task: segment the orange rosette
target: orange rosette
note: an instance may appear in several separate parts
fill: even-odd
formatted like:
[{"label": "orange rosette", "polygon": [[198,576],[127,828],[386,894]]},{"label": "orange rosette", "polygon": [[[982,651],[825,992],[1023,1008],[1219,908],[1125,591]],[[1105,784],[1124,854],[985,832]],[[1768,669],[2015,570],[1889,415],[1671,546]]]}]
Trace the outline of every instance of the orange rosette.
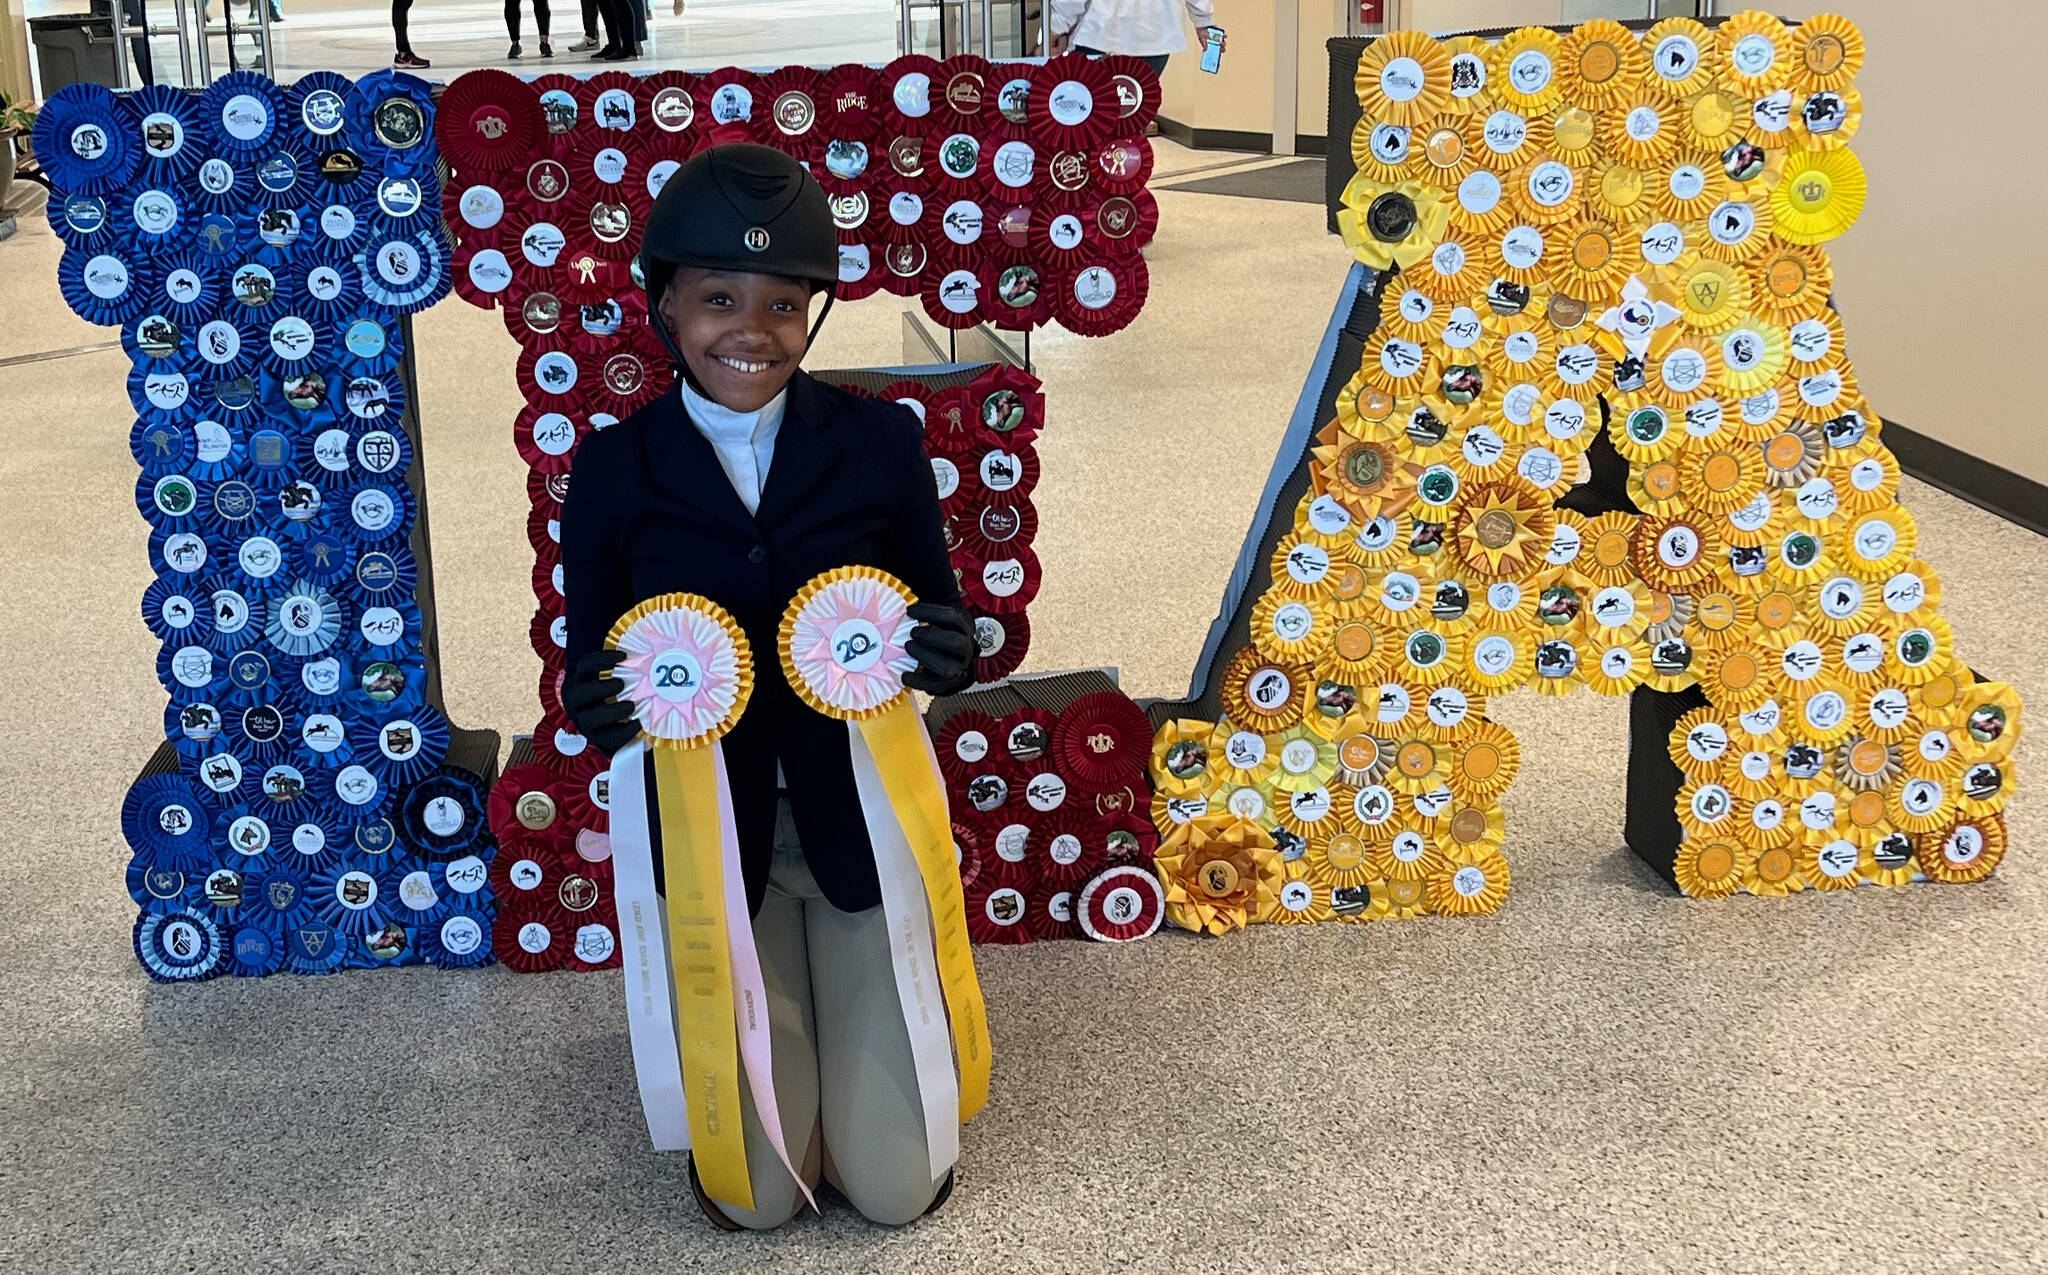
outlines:
[{"label": "orange rosette", "polygon": [[1946,884],[1965,884],[1983,880],[1995,871],[2007,848],[2007,829],[2003,816],[1960,820],[1944,831],[1923,833],[1914,838],[1916,858],[1921,869],[1929,879]]},{"label": "orange rosette", "polygon": [[1636,35],[1616,20],[1598,19],[1583,23],[1564,37],[1556,63],[1563,100],[1598,110],[1618,105],[1640,90],[1648,62]]},{"label": "orange rosette", "polygon": [[[1492,914],[1502,906],[1510,888],[1510,872],[1507,860],[1496,848],[1448,851],[1446,867],[1425,879],[1431,906],[1437,914],[1467,916]],[[1480,813],[1469,809],[1459,815]]]},{"label": "orange rosette", "polygon": [[1744,876],[1752,867],[1755,852],[1733,837],[1687,838],[1679,848],[1674,867],[1674,875],[1681,893],[1689,897],[1718,899],[1732,896],[1742,889]]},{"label": "orange rosette", "polygon": [[1774,235],[1748,258],[1746,266],[1749,275],[1751,303],[1768,319],[1786,325],[1822,311],[1833,289],[1832,266],[1825,252],[1817,247],[1790,243]]},{"label": "orange rosette", "polygon": [[1165,889],[1167,919],[1184,929],[1215,935],[1270,919],[1287,872],[1269,834],[1253,823],[1227,816],[1205,816],[1178,827],[1160,843],[1153,865]]},{"label": "orange rosette", "polygon": [[1623,284],[1643,267],[1638,237],[1607,220],[1586,217],[1557,232],[1558,248],[1548,255],[1547,281],[1558,291],[1576,298],[1605,298],[1619,293]]},{"label": "orange rosette", "polygon": [[1791,81],[1796,88],[1807,93],[1845,90],[1859,73],[1865,57],[1865,42],[1854,22],[1837,14],[1816,14],[1806,20],[1792,33]]},{"label": "orange rosette", "polygon": [[1219,689],[1222,708],[1232,722],[1264,734],[1277,733],[1300,723],[1306,714],[1308,698],[1314,686],[1314,672],[1304,667],[1281,664],[1267,659],[1249,645],[1235,656],[1226,668]]}]

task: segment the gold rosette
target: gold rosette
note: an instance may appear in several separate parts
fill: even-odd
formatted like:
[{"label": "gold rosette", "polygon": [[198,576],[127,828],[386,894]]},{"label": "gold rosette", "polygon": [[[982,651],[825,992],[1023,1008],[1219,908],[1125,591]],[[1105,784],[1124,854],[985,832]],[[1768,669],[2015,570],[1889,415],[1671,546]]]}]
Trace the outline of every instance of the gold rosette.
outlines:
[{"label": "gold rosette", "polygon": [[1513,202],[1507,195],[1498,171],[1486,165],[1501,162],[1500,157],[1492,154],[1476,139],[1479,130],[1468,122],[1467,129],[1468,152],[1473,158],[1476,166],[1458,183],[1449,208],[1449,223],[1458,231],[1474,237],[1484,237],[1506,225],[1513,217]]},{"label": "gold rosette", "polygon": [[1229,723],[1219,723],[1210,738],[1221,741],[1211,753],[1208,763],[1217,786],[1226,790],[1241,787],[1255,788],[1267,782],[1279,764],[1279,756],[1274,741],[1256,731],[1226,728]]},{"label": "gold rosette", "polygon": [[1679,890],[1689,897],[1724,898],[1740,892],[1745,874],[1752,868],[1753,852],[1736,840],[1724,837],[1689,839],[1680,845],[1674,867],[1674,874]]},{"label": "gold rosette", "polygon": [[1366,117],[1404,126],[1418,125],[1453,103],[1452,59],[1440,42],[1424,33],[1404,30],[1391,33],[1370,43],[1359,59],[1355,81],[1356,94]]},{"label": "gold rosette", "polygon": [[1264,594],[1254,608],[1251,625],[1252,641],[1262,654],[1277,662],[1304,665],[1314,664],[1327,646],[1331,636],[1332,624],[1324,604],[1320,599],[1301,599],[1274,589]]},{"label": "gold rosette", "polygon": [[1362,115],[1353,129],[1351,151],[1355,169],[1372,181],[1390,186],[1419,177],[1422,158],[1421,140],[1415,129]]},{"label": "gold rosette", "polygon": [[1910,560],[1917,549],[1918,527],[1910,513],[1902,507],[1895,506],[1877,512],[1864,514],[1850,523],[1846,539],[1851,549],[1840,564],[1851,573],[1867,581],[1879,581],[1889,577]]},{"label": "gold rosette", "polygon": [[1831,574],[1834,568],[1829,540],[1818,534],[1803,530],[1794,530],[1782,538],[1769,558],[1766,571],[1770,578],[1788,591],[1797,594]]},{"label": "gold rosette", "polygon": [[1663,221],[1694,228],[1687,233],[1688,242],[1695,242],[1701,235],[1696,225],[1714,208],[1728,198],[1729,183],[1716,158],[1710,153],[1681,151],[1670,162],[1653,170],[1651,195],[1654,208]]},{"label": "gold rosette", "polygon": [[1405,268],[1429,255],[1448,225],[1449,209],[1438,190],[1411,179],[1392,186],[1375,180],[1362,171],[1346,186],[1337,218],[1340,233],[1358,261],[1380,272],[1397,265]]},{"label": "gold rosette", "polygon": [[1506,837],[1505,812],[1496,804],[1458,806],[1443,823],[1439,838],[1443,852],[1455,862],[1469,862],[1472,857],[1500,851]]},{"label": "gold rosette", "polygon": [[1374,879],[1367,865],[1368,848],[1364,840],[1352,832],[1340,832],[1320,844],[1313,844],[1304,862],[1308,876],[1333,887],[1353,887],[1364,886]]},{"label": "gold rosette", "polygon": [[1833,290],[1832,265],[1823,250],[1785,241],[1774,234],[1763,249],[1748,259],[1751,300],[1758,311],[1772,321],[1787,324],[1821,311]]},{"label": "gold rosette", "polygon": [[1277,893],[1277,902],[1270,919],[1279,924],[1309,924],[1335,920],[1336,914],[1331,898],[1331,888],[1327,883],[1303,877],[1285,881]]},{"label": "gold rosette", "polygon": [[1274,816],[1279,826],[1301,838],[1306,842],[1332,835],[1344,826],[1338,815],[1339,806],[1347,808],[1354,794],[1322,787],[1276,792]]},{"label": "gold rosette", "polygon": [[1219,782],[1215,764],[1216,729],[1212,724],[1194,719],[1178,719],[1165,722],[1156,733],[1151,758],[1151,774],[1155,789],[1165,796],[1192,796],[1214,791]]},{"label": "gold rosette", "polygon": [[1955,816],[1955,784],[1916,776],[1907,778],[1900,783],[1886,790],[1887,810],[1894,825],[1906,832],[1917,835],[1933,832],[1946,827]]},{"label": "gold rosette", "polygon": [[[1716,564],[1725,557],[1719,539],[1705,519],[1689,516],[1646,516],[1638,520],[1632,535],[1632,562],[1639,577],[1655,592],[1680,593],[1713,580]],[[1673,466],[1672,491],[1680,491]]]},{"label": "gold rosette", "polygon": [[1669,287],[1678,299],[1679,323],[1692,331],[1711,334],[1721,333],[1741,321],[1748,312],[1750,297],[1748,280],[1741,270],[1725,261],[1709,257],[1694,261],[1678,273]]},{"label": "gold rosette", "polygon": [[1634,32],[1612,19],[1598,19],[1581,24],[1564,37],[1556,65],[1563,100],[1597,110],[1609,108],[1629,99],[1640,90],[1648,62]]},{"label": "gold rosette", "polygon": [[1950,884],[1965,884],[1982,880],[1992,874],[2007,849],[2007,828],[2002,817],[1958,821],[1952,828],[1920,834],[1914,838],[1915,852],[1920,868],[1930,880]]},{"label": "gold rosette", "polygon": [[1686,636],[1696,648],[1717,649],[1738,643],[1744,639],[1755,622],[1755,603],[1752,597],[1709,584],[1693,595],[1694,610],[1693,619],[1686,629]]},{"label": "gold rosette", "polygon": [[1645,84],[1673,98],[1686,99],[1717,82],[1721,64],[1720,50],[1713,31],[1691,18],[1669,18],[1655,24],[1642,35],[1641,46],[1648,58],[1650,72],[1645,78]]},{"label": "gold rosette", "polygon": [[1672,458],[1686,440],[1680,413],[1637,390],[1610,398],[1609,438],[1618,452],[1635,465],[1652,463]]},{"label": "gold rosette", "polygon": [[1414,176],[1442,190],[1455,191],[1476,165],[1460,116],[1446,113],[1416,128],[1412,143],[1421,160],[1416,166]]},{"label": "gold rosette", "polygon": [[1437,41],[1449,60],[1451,80],[1450,96],[1443,109],[1449,115],[1462,116],[1491,109],[1492,99],[1489,90],[1491,42],[1479,36],[1452,36]]},{"label": "gold rosette", "polygon": [[1441,915],[1484,915],[1498,911],[1510,889],[1509,863],[1497,850],[1487,849],[1468,853],[1452,853],[1445,868],[1427,877],[1426,884],[1432,910]]},{"label": "gold rosette", "polygon": [[1698,781],[1710,781],[1723,772],[1725,759],[1730,755],[1731,739],[1722,711],[1711,705],[1690,710],[1676,722],[1668,741],[1669,752],[1674,763],[1688,778]]},{"label": "gold rosette", "polygon": [[[1648,90],[1603,115],[1602,138],[1605,148],[1619,164],[1644,172],[1658,168],[1670,160],[1679,145],[1684,111],[1683,106],[1656,92]],[[1599,190],[1599,179],[1595,174],[1595,195],[1611,193]]]},{"label": "gold rosette", "polygon": [[1463,635],[1432,628],[1411,630],[1404,637],[1398,658],[1390,666],[1390,676],[1414,686],[1426,689],[1440,686],[1454,677],[1459,670],[1465,644]]},{"label": "gold rosette", "polygon": [[1558,290],[1577,298],[1598,298],[1618,293],[1627,279],[1642,269],[1643,262],[1637,236],[1618,227],[1616,223],[1596,216],[1581,220],[1560,232],[1560,250],[1551,256],[1548,281]]},{"label": "gold rosette", "polygon": [[1796,244],[1819,244],[1836,238],[1858,219],[1867,197],[1867,180],[1860,161],[1851,149],[1798,150],[1785,157],[1782,178],[1770,197],[1777,237]]},{"label": "gold rosette", "polygon": [[1484,265],[1494,277],[1516,284],[1533,286],[1542,282],[1548,273],[1549,261],[1559,250],[1560,231],[1549,231],[1525,221],[1511,220],[1505,228],[1484,242]]},{"label": "gold rosette", "polygon": [[[1430,914],[1432,909],[1424,881],[1420,879],[1385,879],[1385,892],[1386,907],[1381,916],[1399,920],[1413,919]],[[1375,902],[1381,897],[1379,890],[1374,889]]]},{"label": "gold rosette", "polygon": [[1347,432],[1334,421],[1317,434],[1317,446],[1310,452],[1316,463],[1315,477],[1321,490],[1340,503],[1360,524],[1367,524],[1383,512],[1399,512],[1413,499],[1414,485],[1421,468],[1403,458],[1391,443],[1369,439]]},{"label": "gold rosette", "polygon": [[1392,881],[1422,882],[1445,862],[1441,849],[1429,834],[1412,824],[1398,821],[1385,841],[1368,841],[1367,865],[1374,875]]},{"label": "gold rosette", "polygon": [[1268,833],[1246,820],[1205,818],[1176,828],[1160,845],[1154,865],[1165,888],[1167,918],[1179,927],[1216,936],[1270,918],[1287,873]]},{"label": "gold rosette", "polygon": [[1418,397],[1437,383],[1439,364],[1432,348],[1402,340],[1387,333],[1375,333],[1365,347],[1361,370],[1368,384],[1404,399]]},{"label": "gold rosette", "polygon": [[1369,383],[1362,369],[1351,378],[1337,399],[1335,424],[1343,430],[1364,438],[1379,438],[1390,437],[1388,421],[1396,407],[1395,397]]},{"label": "gold rosette", "polygon": [[[2006,682],[1977,682],[1963,688],[1952,705],[1943,710],[1946,720],[1950,722],[1963,759],[1968,763],[2001,761],[2010,755],[2021,733],[2021,700],[2016,689]],[[1931,623],[1940,623],[1939,617],[1929,617]],[[1943,622],[1940,629],[1945,634],[1947,627]]]},{"label": "gold rosette", "polygon": [[1329,578],[1341,557],[1341,551],[1333,553],[1311,539],[1298,535],[1288,535],[1279,541],[1269,561],[1273,591],[1287,598],[1320,601],[1329,596]]},{"label": "gold rosette", "polygon": [[1918,868],[1913,838],[1896,830],[1888,832],[1873,845],[1872,853],[1860,868],[1864,879],[1883,887],[1898,887],[1912,884]]},{"label": "gold rosette", "polygon": [[1703,256],[1735,265],[1746,263],[1765,245],[1771,242],[1771,208],[1761,193],[1737,191],[1709,212],[1704,221],[1705,234],[1699,237],[1698,246]]},{"label": "gold rosette", "polygon": [[1209,816],[1213,804],[1219,810],[1223,808],[1221,801],[1212,802],[1209,795],[1201,792],[1173,796],[1163,789],[1156,792],[1151,807],[1151,822],[1163,833],[1169,833],[1175,828]]},{"label": "gold rosette", "polygon": [[1799,875],[1816,891],[1854,889],[1862,879],[1860,867],[1870,853],[1847,837],[1839,836],[1804,845],[1797,854]]},{"label": "gold rosette", "polygon": [[1689,444],[1679,456],[1680,480],[1691,506],[1708,514],[1726,515],[1743,507],[1764,491],[1767,479],[1766,466],[1755,445],[1732,440],[1725,443]]},{"label": "gold rosette", "polygon": [[1806,93],[1845,90],[1860,71],[1865,55],[1865,45],[1861,33],[1852,21],[1839,15],[1828,13],[1809,17],[1792,33],[1791,80],[1795,88]]},{"label": "gold rosette", "polygon": [[1747,98],[1762,96],[1786,83],[1792,72],[1792,37],[1782,21],[1764,10],[1747,10],[1731,17],[1717,29],[1716,38],[1720,49],[1720,79],[1733,91]]},{"label": "gold rosette", "polygon": [[1240,725],[1266,733],[1280,732],[1303,722],[1315,677],[1310,669],[1269,660],[1249,646],[1235,656],[1225,670],[1220,687],[1220,698],[1226,717]]},{"label": "gold rosette", "polygon": [[1550,503],[1518,479],[1473,486],[1455,511],[1448,531],[1460,562],[1474,574],[1488,580],[1526,577],[1535,567],[1555,536],[1556,518]]},{"label": "gold rosette", "polygon": [[1567,102],[1550,117],[1553,149],[1559,159],[1577,169],[1585,169],[1605,157],[1600,145],[1598,122],[1593,112],[1585,107]]},{"label": "gold rosette", "polygon": [[1522,220],[1531,225],[1548,226],[1571,220],[1579,213],[1583,200],[1584,174],[1565,161],[1552,155],[1534,157],[1502,177],[1504,186],[1509,191]]},{"label": "gold rosette", "polygon": [[[1903,686],[1920,686],[1939,677],[1952,666],[1955,660],[1952,629],[1939,614],[1926,614],[1910,622],[1894,620],[1886,625],[1889,635],[1882,671]],[[2016,699],[2010,706],[2015,714],[2018,706]]]},{"label": "gold rosette", "polygon": [[1558,71],[1564,41],[1557,33],[1545,27],[1529,26],[1510,32],[1494,46],[1488,80],[1489,90],[1496,104],[1526,115],[1539,114],[1559,99],[1565,86]]},{"label": "gold rosette", "polygon": [[1965,819],[1979,819],[2001,814],[2009,800],[2014,787],[2013,762],[2008,759],[1999,762],[1979,761],[1967,764],[1960,782],[1956,805],[1958,816]]},{"label": "gold rosette", "polygon": [[1269,746],[1277,765],[1266,777],[1265,783],[1280,792],[1302,792],[1322,788],[1331,781],[1338,768],[1338,745],[1306,725],[1295,725],[1270,738]]},{"label": "gold rosette", "polygon": [[1355,686],[1372,684],[1378,681],[1399,646],[1398,635],[1383,629],[1369,617],[1347,614],[1333,621],[1331,641],[1322,654],[1315,671],[1320,677]]},{"label": "gold rosette", "polygon": [[1743,871],[1743,886],[1749,893],[1767,897],[1781,897],[1807,889],[1807,883],[1800,873],[1797,853],[1793,847],[1773,845],[1759,850]]},{"label": "gold rosette", "polygon": [[1614,160],[1594,164],[1588,176],[1586,195],[1589,213],[1618,226],[1633,226],[1643,219],[1650,207],[1651,187],[1650,168]]}]

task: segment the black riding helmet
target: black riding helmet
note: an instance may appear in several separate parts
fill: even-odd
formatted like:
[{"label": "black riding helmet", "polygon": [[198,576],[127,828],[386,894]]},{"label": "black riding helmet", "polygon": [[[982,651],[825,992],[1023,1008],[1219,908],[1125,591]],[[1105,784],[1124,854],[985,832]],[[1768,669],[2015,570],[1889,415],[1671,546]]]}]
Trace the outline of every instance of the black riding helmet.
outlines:
[{"label": "black riding helmet", "polygon": [[661,302],[676,268],[686,266],[778,275],[803,280],[828,297],[806,341],[814,340],[835,298],[838,275],[838,242],[826,195],[816,179],[793,158],[778,150],[748,142],[714,145],[682,165],[666,182],[647,220],[640,256],[651,326],[679,370],[694,386],[694,379],[662,313]]}]

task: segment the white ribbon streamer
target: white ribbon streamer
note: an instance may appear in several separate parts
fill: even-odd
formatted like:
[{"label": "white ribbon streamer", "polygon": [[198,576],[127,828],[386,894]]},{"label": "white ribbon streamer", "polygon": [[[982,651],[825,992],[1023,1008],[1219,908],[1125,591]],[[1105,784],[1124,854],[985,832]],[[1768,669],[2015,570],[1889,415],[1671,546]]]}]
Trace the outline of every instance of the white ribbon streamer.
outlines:
[{"label": "white ribbon streamer", "polygon": [[642,1106],[653,1145],[657,1151],[684,1151],[690,1148],[689,1124],[663,924],[664,908],[655,886],[645,770],[646,742],[638,737],[613,757],[610,833],[631,1045]]},{"label": "white ribbon streamer", "polygon": [[932,921],[920,867],[897,818],[875,761],[856,722],[849,722],[851,762],[859,799],[873,849],[890,939],[890,952],[899,1001],[910,1041],[921,1105],[932,1181],[938,1182],[959,1159],[959,1083],[953,1064],[949,1025],[939,977]]}]

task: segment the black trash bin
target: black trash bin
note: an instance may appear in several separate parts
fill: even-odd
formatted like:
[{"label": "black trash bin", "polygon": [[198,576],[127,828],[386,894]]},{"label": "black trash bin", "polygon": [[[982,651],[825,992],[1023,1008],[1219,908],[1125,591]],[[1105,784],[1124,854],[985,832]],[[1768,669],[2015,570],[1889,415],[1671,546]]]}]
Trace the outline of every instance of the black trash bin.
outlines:
[{"label": "black trash bin", "polygon": [[[60,14],[28,19],[32,42],[35,47],[43,95],[47,97],[71,83],[86,82],[117,88],[111,6],[104,0],[94,0],[91,13]],[[147,17],[142,0],[124,0],[124,20],[134,34],[130,36],[132,84],[139,87],[153,83],[153,68],[146,36],[139,34]]]}]

